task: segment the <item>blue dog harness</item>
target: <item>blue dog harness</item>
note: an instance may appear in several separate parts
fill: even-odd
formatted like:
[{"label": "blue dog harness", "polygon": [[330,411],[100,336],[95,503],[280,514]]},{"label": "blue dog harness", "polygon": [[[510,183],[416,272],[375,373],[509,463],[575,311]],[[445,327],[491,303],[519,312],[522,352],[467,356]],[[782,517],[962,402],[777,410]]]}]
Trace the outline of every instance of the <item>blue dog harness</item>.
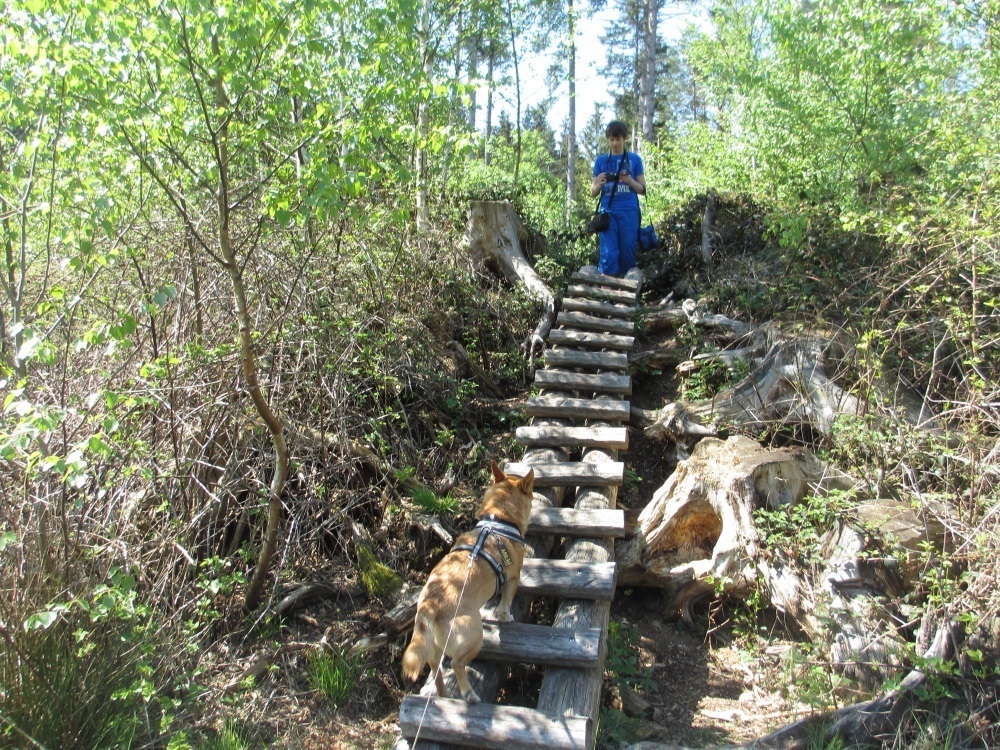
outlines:
[{"label": "blue dog harness", "polygon": [[[475,544],[464,544],[453,547],[451,551],[470,551],[470,564],[481,556],[493,570],[497,578],[496,593],[500,591],[508,579],[504,568],[512,565],[512,560],[504,542],[504,538],[524,545],[525,543],[518,528],[514,525],[499,519],[493,514],[482,517],[472,531],[479,531]],[[502,559],[502,563],[495,558],[484,549],[484,544],[491,534],[497,537],[496,541],[499,555]]]}]

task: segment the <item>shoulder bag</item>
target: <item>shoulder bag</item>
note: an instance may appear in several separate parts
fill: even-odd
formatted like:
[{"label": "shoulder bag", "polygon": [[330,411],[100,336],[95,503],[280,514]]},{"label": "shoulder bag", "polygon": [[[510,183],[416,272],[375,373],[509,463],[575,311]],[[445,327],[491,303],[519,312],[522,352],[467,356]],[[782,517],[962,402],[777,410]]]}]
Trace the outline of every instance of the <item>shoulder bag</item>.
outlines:
[{"label": "shoulder bag", "polygon": [[[606,211],[600,211],[602,195],[598,195],[595,213],[587,225],[587,233],[594,234],[600,233],[608,229],[610,225],[610,215],[609,211],[612,203],[617,192],[617,184],[619,180],[619,170],[612,183],[612,190]],[[627,157],[627,150],[625,154]]]}]

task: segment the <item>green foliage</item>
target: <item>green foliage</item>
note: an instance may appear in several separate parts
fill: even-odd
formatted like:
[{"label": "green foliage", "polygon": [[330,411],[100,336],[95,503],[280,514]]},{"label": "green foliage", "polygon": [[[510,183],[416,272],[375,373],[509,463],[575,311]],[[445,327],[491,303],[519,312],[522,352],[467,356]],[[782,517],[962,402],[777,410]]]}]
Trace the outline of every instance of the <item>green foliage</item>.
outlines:
[{"label": "green foliage", "polygon": [[386,565],[379,561],[372,550],[363,544],[358,544],[357,549],[357,566],[362,584],[371,595],[383,601],[390,602],[395,598],[402,586],[403,581],[401,576]]},{"label": "green foliage", "polygon": [[0,651],[0,736],[5,747],[24,748],[44,747],[129,748],[147,736],[150,729],[143,721],[144,705],[155,691],[149,679],[152,639],[136,622],[112,615],[118,608],[110,591],[100,594],[90,615],[52,609],[31,618],[22,629],[8,629],[6,647]]},{"label": "green foliage", "polygon": [[611,750],[633,744],[639,739],[639,733],[642,723],[639,719],[631,718],[619,709],[606,706],[602,706],[599,713],[596,746],[601,750]]},{"label": "green foliage", "polygon": [[845,681],[843,677],[838,675],[824,653],[816,653],[816,647],[811,644],[797,644],[791,651],[787,661],[789,698],[799,701],[821,712],[838,706],[838,689]]},{"label": "green foliage", "polygon": [[547,232],[564,228],[566,223],[566,189],[559,176],[551,165],[551,155],[539,133],[529,130],[521,135],[521,165],[518,184],[514,185],[514,161],[516,157],[515,144],[501,135],[490,140],[491,151],[489,163],[479,159],[472,160],[461,170],[453,170],[450,174],[451,189],[463,198],[460,204],[464,208],[469,200],[508,200],[514,205],[524,223],[536,231]]},{"label": "green foliage", "polygon": [[760,534],[762,549],[782,549],[787,557],[805,567],[819,566],[825,559],[825,554],[821,546],[822,537],[838,524],[846,511],[853,506],[853,493],[842,491],[834,491],[825,497],[805,496],[801,502],[772,510],[763,508],[754,510],[754,520]]},{"label": "green foliage", "polygon": [[250,750],[253,746],[250,740],[236,721],[232,720],[227,720],[218,734],[206,741],[198,744],[197,750]]},{"label": "green foliage", "polygon": [[349,656],[337,650],[331,651],[319,651],[310,656],[308,663],[308,678],[310,686],[324,694],[336,708],[341,707],[350,697],[363,673],[363,669],[359,658]]},{"label": "green foliage", "polygon": [[459,506],[459,500],[449,495],[440,496],[431,489],[423,485],[417,485],[408,490],[409,497],[421,508],[429,513],[438,514],[451,514],[455,512]]},{"label": "green foliage", "polygon": [[693,371],[682,382],[682,397],[691,401],[711,398],[713,396],[732,382],[733,377],[728,366],[721,360],[713,359],[704,362]]},{"label": "green foliage", "polygon": [[[619,620],[611,620],[608,626],[608,649],[605,668],[612,683],[624,689],[647,690],[653,689],[652,670],[643,666],[640,662],[639,647],[639,633],[636,627],[629,627]],[[599,715],[597,746],[604,748],[613,748],[634,742],[637,738],[637,731],[641,723],[637,720],[629,718],[619,710],[611,707],[602,707]]]},{"label": "green foliage", "polygon": [[639,630],[634,626],[630,627],[619,621],[615,620],[608,623],[608,650],[606,662],[606,668],[613,683],[639,690],[653,689],[652,669],[645,667],[640,663],[639,644]]}]

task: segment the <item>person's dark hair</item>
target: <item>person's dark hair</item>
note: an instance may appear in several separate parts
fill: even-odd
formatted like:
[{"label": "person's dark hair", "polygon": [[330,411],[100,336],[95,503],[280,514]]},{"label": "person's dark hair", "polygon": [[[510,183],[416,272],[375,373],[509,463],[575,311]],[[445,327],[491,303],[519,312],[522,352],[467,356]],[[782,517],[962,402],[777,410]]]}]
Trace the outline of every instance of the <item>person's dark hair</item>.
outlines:
[{"label": "person's dark hair", "polygon": [[623,122],[618,120],[614,120],[609,122],[606,128],[605,134],[607,138],[619,137],[627,138],[629,133],[629,127]]}]

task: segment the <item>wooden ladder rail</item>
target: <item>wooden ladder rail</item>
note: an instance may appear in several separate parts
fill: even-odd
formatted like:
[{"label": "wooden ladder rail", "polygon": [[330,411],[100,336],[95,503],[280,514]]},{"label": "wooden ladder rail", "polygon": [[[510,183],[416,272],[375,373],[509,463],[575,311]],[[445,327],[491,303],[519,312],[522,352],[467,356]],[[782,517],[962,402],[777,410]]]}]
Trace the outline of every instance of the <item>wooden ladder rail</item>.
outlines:
[{"label": "wooden ladder rail", "polygon": [[[589,576],[613,567],[614,537],[624,535],[623,513],[613,510],[624,469],[616,460],[618,448],[628,447],[625,429],[612,426],[628,420],[628,404],[621,399],[631,390],[629,377],[553,370],[536,372],[536,384],[545,389],[543,395],[529,400],[525,410],[535,418],[530,428],[518,428],[518,442],[529,447],[520,464],[508,464],[504,470],[517,474],[536,467],[536,493],[528,542],[536,564],[549,554],[554,538],[549,532],[577,536],[569,545],[565,561],[545,564],[551,573],[558,568]],[[606,650],[607,628],[614,589],[613,578],[600,599],[583,598],[594,592],[587,582],[574,591],[561,581],[552,588],[564,595],[544,643],[547,650],[556,649],[554,635],[567,644],[564,654],[550,654],[541,662],[547,664],[537,709],[480,704],[474,707],[460,700],[406,696],[400,710],[400,724],[410,737],[422,727],[416,747],[422,750],[469,747],[515,750],[538,747],[593,750]],[[639,282],[601,276],[583,270],[573,276],[588,286],[570,286],[570,291],[585,299],[567,298],[557,324],[573,327],[551,331],[549,344],[580,348],[546,352],[546,363],[551,366],[621,371],[627,369],[627,353],[633,343],[631,322],[618,319],[633,316]],[[484,650],[469,670],[474,689],[485,699],[494,700],[507,671],[489,660],[529,662],[530,644],[519,650],[513,633],[522,633],[526,645],[542,626],[487,625]],[[567,480],[580,481],[574,511],[560,507]],[[533,561],[526,560],[519,591],[545,592],[532,578]],[[589,447],[580,463],[571,463],[563,440],[577,447]],[[516,620],[523,619],[530,604],[520,593],[512,610]],[[581,537],[572,520],[584,519],[590,537]],[[583,393],[598,393],[597,399],[574,399],[578,389]],[[567,424],[569,419],[586,420],[586,428]],[[456,694],[452,675],[446,677],[450,693]],[[605,353],[580,353],[579,349],[602,349]],[[398,750],[411,746],[402,738],[396,745]]]}]

